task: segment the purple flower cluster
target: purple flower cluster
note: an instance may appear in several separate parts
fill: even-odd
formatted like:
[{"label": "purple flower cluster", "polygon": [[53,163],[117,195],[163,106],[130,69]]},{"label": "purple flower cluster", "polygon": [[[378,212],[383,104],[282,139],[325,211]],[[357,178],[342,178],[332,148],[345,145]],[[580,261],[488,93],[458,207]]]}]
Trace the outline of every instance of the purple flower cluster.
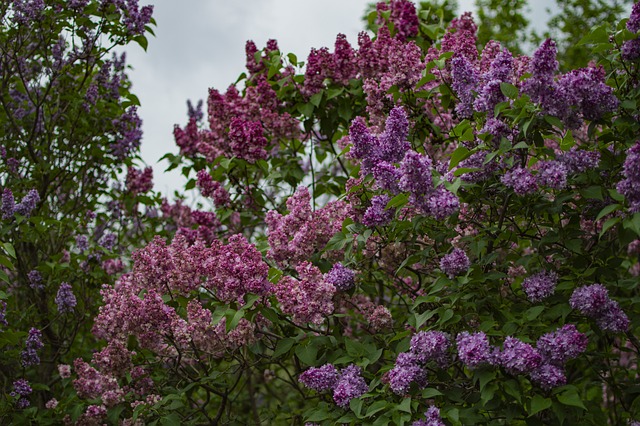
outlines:
[{"label": "purple flower cluster", "polygon": [[333,284],[336,289],[340,291],[346,291],[352,288],[355,284],[355,272],[340,263],[336,263],[332,268],[325,276],[325,281],[331,284]]},{"label": "purple flower cluster", "polygon": [[406,113],[402,107],[395,107],[390,112],[385,125],[385,130],[377,136],[372,135],[367,128],[362,117],[358,117],[354,119],[350,127],[349,133],[353,146],[350,154],[355,158],[361,160],[363,172],[368,173],[373,172],[374,167],[381,162],[396,163],[401,161],[411,146],[407,140],[409,125]]},{"label": "purple flower cluster", "polygon": [[6,220],[13,218],[15,214],[17,214],[25,217],[29,217],[31,213],[36,207],[37,203],[41,200],[38,191],[34,189],[30,190],[22,199],[21,202],[16,204],[13,193],[9,188],[5,188],[2,195],[2,218]]},{"label": "purple flower cluster", "polygon": [[448,351],[450,344],[448,335],[438,331],[432,331],[426,332],[422,331],[415,334],[411,340],[409,352],[400,353],[397,358],[394,368],[388,372],[388,380],[391,390],[398,395],[404,395],[409,391],[412,383],[416,384],[418,388],[424,388],[427,384],[427,371],[425,367],[429,361],[434,361],[441,366],[446,366],[449,360]]},{"label": "purple flower cluster", "polygon": [[607,289],[602,284],[593,284],[577,288],[573,293],[570,299],[570,304],[573,309],[577,309],[583,314],[596,320],[596,324],[603,330],[615,332],[625,332],[629,326],[629,319],[622,310],[617,302],[609,298]]},{"label": "purple flower cluster", "polygon": [[19,398],[17,402],[16,401],[16,406],[21,409],[28,407],[31,404],[27,398],[33,391],[29,384],[28,380],[22,379],[17,379],[13,384],[13,391],[9,394],[15,398]]},{"label": "purple flower cluster", "polygon": [[138,149],[140,145],[142,137],[142,120],[138,117],[137,109],[134,105],[133,107],[128,108],[122,116],[113,120],[113,125],[117,132],[117,139],[112,145],[111,150],[113,154],[117,159],[122,160]]},{"label": "purple flower cluster", "polygon": [[232,155],[236,157],[244,159],[250,163],[254,163],[258,160],[267,158],[267,153],[266,148],[268,144],[268,139],[264,136],[263,125],[258,121],[251,121],[236,117],[230,122],[228,135],[229,141],[229,147]]},{"label": "purple flower cluster", "polygon": [[119,2],[121,8],[124,13],[124,17],[123,21],[127,28],[130,35],[140,35],[144,34],[146,25],[150,23],[153,12],[153,5],[147,5],[139,9],[138,0],[127,0],[125,1]]},{"label": "purple flower cluster", "polygon": [[620,194],[624,195],[629,205],[629,210],[634,213],[640,212],[640,142],[638,142],[630,148],[627,153],[623,168],[625,179],[621,180],[617,185],[617,190]]},{"label": "purple flower cluster", "polygon": [[376,7],[378,14],[377,23],[380,25],[384,23],[384,18],[382,18],[381,12],[390,10],[389,19],[393,24],[398,36],[402,41],[409,37],[413,37],[417,35],[419,26],[419,22],[414,2],[406,0],[391,0],[390,3],[382,2],[377,2]]},{"label": "purple flower cluster", "polygon": [[425,415],[425,419],[418,420],[412,423],[412,426],[445,426],[445,424],[440,417],[440,410],[434,406],[430,406],[424,414]]},{"label": "purple flower cluster", "polygon": [[392,199],[387,194],[372,196],[371,204],[367,209],[363,217],[362,223],[367,226],[371,227],[378,226],[385,226],[393,220],[395,213],[395,209],[386,209],[388,202]]},{"label": "purple flower cluster", "polygon": [[26,367],[40,364],[40,359],[38,351],[43,348],[44,344],[42,342],[42,335],[41,331],[35,328],[31,328],[28,336],[25,342],[25,349],[21,352],[21,358],[23,367]]},{"label": "purple flower cluster", "polygon": [[315,390],[319,392],[332,390],[335,403],[344,409],[348,406],[351,399],[359,397],[368,391],[368,386],[362,376],[360,367],[352,364],[344,368],[338,373],[335,367],[330,363],[318,368],[312,367],[300,375],[299,381],[307,387]]},{"label": "purple flower cluster", "polygon": [[575,326],[571,324],[567,324],[554,332],[545,334],[538,339],[537,345],[537,349],[542,358],[542,363],[529,373],[531,380],[539,385],[543,389],[548,390],[566,384],[567,380],[564,370],[564,364],[569,360],[575,358],[585,351],[587,346],[588,340],[586,336],[578,331]]},{"label": "purple flower cluster", "polygon": [[536,180],[538,185],[555,189],[562,189],[566,187],[568,170],[566,166],[563,162],[551,160],[553,161],[543,161],[538,164],[538,173],[536,176]]},{"label": "purple flower cluster", "polygon": [[497,363],[496,356],[497,349],[489,344],[488,338],[484,332],[478,332],[471,334],[465,331],[457,335],[456,340],[458,355],[460,359],[468,368],[472,369],[485,364],[493,365]]},{"label": "purple flower cluster", "polygon": [[501,90],[501,83],[510,81],[513,70],[513,55],[506,49],[502,49],[491,63],[489,71],[483,76],[484,84],[478,90],[479,95],[474,104],[475,110],[481,112],[487,112],[489,116],[493,116],[495,105],[506,100],[506,98]]},{"label": "purple flower cluster", "polygon": [[77,303],[77,301],[70,284],[63,282],[60,286],[58,290],[57,294],[55,298],[55,302],[58,308],[58,312],[62,314],[65,313],[72,313]]},{"label": "purple flower cluster", "polygon": [[338,372],[333,364],[325,364],[324,366],[316,368],[317,367],[311,367],[299,376],[299,381],[308,388],[321,392],[333,389],[337,382],[339,377]]},{"label": "purple flower cluster", "polygon": [[497,355],[498,361],[505,369],[513,374],[522,374],[531,372],[540,365],[542,361],[542,357],[539,352],[530,345],[514,337],[509,336],[505,338],[502,351]]},{"label": "purple flower cluster", "polygon": [[204,197],[209,197],[213,199],[215,205],[218,207],[228,206],[230,203],[230,197],[228,192],[220,182],[214,180],[208,172],[204,169],[197,171],[197,180],[196,184]]},{"label": "purple flower cluster", "polygon": [[528,298],[531,302],[538,302],[548,297],[554,293],[558,278],[557,274],[552,271],[543,271],[528,277],[522,282],[522,287]]},{"label": "purple flower cluster", "polygon": [[474,95],[478,90],[478,85],[479,79],[476,70],[468,58],[462,55],[458,55],[453,58],[451,62],[452,69],[451,73],[453,90],[457,94],[459,101],[455,108],[456,111],[461,118],[470,118],[473,113]]},{"label": "purple flower cluster", "polygon": [[524,195],[532,193],[538,189],[538,185],[536,179],[528,169],[519,167],[521,168],[516,168],[504,174],[501,178],[501,182],[506,186],[512,188],[517,195]]},{"label": "purple flower cluster", "polygon": [[633,6],[630,16],[626,24],[627,29],[631,32],[636,33],[640,30],[640,3],[636,2]]},{"label": "purple flower cluster", "polygon": [[29,25],[40,18],[42,13],[45,8],[45,4],[44,0],[12,0],[14,13],[13,20],[20,25]]},{"label": "purple flower cluster", "polygon": [[575,325],[571,324],[567,324],[554,332],[545,334],[538,339],[536,347],[542,356],[544,362],[553,364],[559,366],[564,365],[568,360],[576,358],[585,351],[588,343],[587,336],[576,329]]},{"label": "purple flower cluster", "polygon": [[421,389],[427,386],[427,370],[421,366],[417,359],[416,355],[410,352],[405,352],[398,355],[394,368],[388,372],[388,377],[390,389],[395,393],[399,395],[405,395],[409,390],[412,383],[414,383]]},{"label": "purple flower cluster", "polygon": [[138,169],[133,167],[129,167],[127,171],[126,182],[126,187],[129,192],[134,195],[143,194],[149,191],[153,188],[153,170],[151,167],[147,167],[143,170]]},{"label": "purple flower cluster", "polygon": [[470,267],[470,262],[465,252],[461,249],[455,248],[452,252],[446,255],[441,259],[440,264],[440,269],[451,279],[458,275],[465,273]]},{"label": "purple flower cluster", "polygon": [[333,389],[333,397],[336,404],[342,408],[346,408],[351,400],[351,399],[360,397],[370,389],[361,375],[361,368],[353,364],[352,364],[341,370],[339,379]]},{"label": "purple flower cluster", "polygon": [[613,89],[606,85],[604,69],[600,67],[591,67],[574,70],[562,76],[555,82],[555,73],[558,69],[557,52],[555,44],[551,39],[547,39],[535,52],[530,64],[531,77],[523,83],[523,89],[531,98],[535,102],[541,105],[545,112],[558,117],[570,128],[576,128],[580,126],[583,118],[589,120],[596,120],[617,108],[619,101],[613,94]]},{"label": "purple flower cluster", "polygon": [[43,282],[43,278],[40,272],[36,270],[31,270],[27,275],[30,287],[35,290],[38,290],[44,288]]}]

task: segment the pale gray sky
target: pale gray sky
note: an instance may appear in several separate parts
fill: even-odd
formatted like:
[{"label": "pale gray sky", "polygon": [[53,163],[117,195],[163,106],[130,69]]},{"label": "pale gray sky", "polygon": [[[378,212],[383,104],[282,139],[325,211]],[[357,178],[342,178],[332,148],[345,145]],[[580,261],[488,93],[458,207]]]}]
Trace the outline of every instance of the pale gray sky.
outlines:
[{"label": "pale gray sky", "polygon": [[[357,44],[357,33],[363,29],[361,18],[369,0],[244,0],[240,1],[218,0],[161,1],[143,0],[140,4],[155,3],[154,16],[158,25],[155,30],[156,37],[149,36],[148,52],[138,48],[128,49],[128,63],[134,67],[130,73],[134,92],[139,96],[142,106],[139,111],[143,121],[142,157],[147,164],[154,167],[155,189],[167,195],[181,189],[186,181],[178,172],[164,173],[167,164],[157,162],[167,152],[178,153],[172,134],[174,124],[184,125],[187,121],[186,100],[206,99],[208,88],[213,87],[223,91],[244,71],[245,58],[244,47],[247,40],[252,39],[260,50],[270,38],[277,39],[282,52],[295,53],[300,60],[305,60],[311,47],[327,46],[332,49],[337,33],[344,33],[353,46]],[[531,21],[536,25],[547,21],[544,10],[553,0],[536,0],[532,6]],[[474,0],[459,0],[459,12],[473,9]]]}]

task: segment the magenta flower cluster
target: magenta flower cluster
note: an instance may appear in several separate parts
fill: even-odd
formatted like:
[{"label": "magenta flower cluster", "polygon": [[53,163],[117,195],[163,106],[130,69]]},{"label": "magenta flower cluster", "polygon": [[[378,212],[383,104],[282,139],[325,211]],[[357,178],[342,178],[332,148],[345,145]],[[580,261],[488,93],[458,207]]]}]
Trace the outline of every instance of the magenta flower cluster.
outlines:
[{"label": "magenta flower cluster", "polygon": [[334,312],[333,296],[336,292],[336,288],[326,280],[320,270],[309,262],[302,262],[295,267],[299,277],[284,276],[274,288],[274,292],[279,303],[283,313],[291,315],[294,323],[304,325],[308,323],[321,324],[327,316]]},{"label": "magenta flower cluster", "polygon": [[343,408],[346,408],[351,400],[361,396],[368,391],[368,386],[362,375],[361,368],[353,364],[344,368],[338,373],[337,369],[331,364],[327,364],[319,368],[311,367],[299,376],[299,381],[309,388],[321,392],[333,390],[334,403]]},{"label": "magenta flower cluster", "polygon": [[285,202],[290,213],[283,215],[273,210],[268,212],[265,219],[268,230],[268,240],[270,249],[267,255],[281,266],[294,267],[301,262],[310,258],[314,253],[323,249],[326,244],[335,233],[341,231],[342,223],[349,213],[349,206],[343,201],[332,201],[322,208],[312,211],[311,206],[311,196],[307,187],[300,186],[293,195]]},{"label": "magenta flower cluster", "polygon": [[151,167],[147,167],[143,170],[138,169],[130,166],[127,171],[126,182],[126,188],[132,195],[145,194],[153,188],[153,170]]},{"label": "magenta flower cluster", "polygon": [[569,301],[572,308],[578,310],[584,315],[594,319],[600,329],[615,332],[625,332],[629,327],[630,322],[627,316],[620,307],[617,301],[611,300],[608,295],[608,291],[602,284],[592,284],[575,289]]},{"label": "magenta flower cluster", "polygon": [[208,172],[204,169],[197,171],[197,178],[196,185],[200,190],[203,197],[212,198],[216,207],[222,207],[230,205],[230,195],[221,183],[214,180]]},{"label": "magenta flower cluster", "polygon": [[220,156],[240,158],[252,163],[267,157],[270,141],[282,138],[289,139],[298,138],[300,132],[293,117],[288,113],[280,113],[281,105],[276,93],[263,75],[254,76],[254,84],[247,87],[244,96],[241,96],[237,88],[232,84],[224,95],[214,89],[210,89],[208,100],[208,129],[198,129],[196,117],[190,117],[187,126],[183,129],[176,125],[174,129],[174,136],[181,153],[188,156],[202,154],[210,163]]}]

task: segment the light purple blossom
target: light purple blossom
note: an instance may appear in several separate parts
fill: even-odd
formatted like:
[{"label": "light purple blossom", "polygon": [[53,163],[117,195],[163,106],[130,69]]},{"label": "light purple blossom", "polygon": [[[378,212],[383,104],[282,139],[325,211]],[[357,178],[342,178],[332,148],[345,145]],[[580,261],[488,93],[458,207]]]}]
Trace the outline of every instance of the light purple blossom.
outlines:
[{"label": "light purple blossom", "polygon": [[538,188],[535,178],[527,168],[516,168],[506,173],[502,176],[501,181],[504,185],[513,189],[516,194],[521,195],[529,194],[535,192]]},{"label": "light purple blossom", "polygon": [[368,391],[368,386],[361,374],[361,368],[353,364],[341,370],[340,376],[334,388],[333,395],[334,400],[337,405],[343,408],[348,406],[351,399],[360,397]]},{"label": "light purple blossom", "polygon": [[630,16],[626,24],[627,29],[631,32],[636,33],[640,30],[640,3],[636,2],[633,6],[631,11]]},{"label": "light purple blossom", "polygon": [[43,278],[40,272],[36,270],[31,270],[27,275],[30,286],[32,289],[37,290],[44,288],[43,283]]},{"label": "light purple blossom", "polygon": [[413,336],[410,343],[410,352],[414,354],[419,362],[424,363],[434,359],[439,365],[444,366],[448,363],[449,359],[448,351],[450,346],[450,338],[448,334],[438,331],[420,331]]},{"label": "light purple blossom", "polygon": [[629,205],[629,210],[633,213],[640,212],[640,142],[638,142],[629,149],[623,167],[623,173],[626,178],[617,184],[617,190],[620,194],[624,195]]},{"label": "light purple blossom", "polygon": [[564,371],[561,367],[555,365],[543,363],[530,373],[530,377],[532,381],[539,385],[542,389],[549,390],[559,386],[565,385],[567,381]]},{"label": "light purple blossom", "polygon": [[558,278],[557,274],[552,271],[544,271],[527,277],[523,282],[522,287],[528,298],[531,302],[538,302],[548,297],[554,293]]},{"label": "light purple blossom", "polygon": [[73,312],[77,302],[75,295],[73,293],[71,285],[63,282],[60,286],[56,295],[55,302],[58,308],[59,313],[69,313]]},{"label": "light purple blossom", "polygon": [[9,394],[13,397],[19,398],[17,402],[16,401],[16,406],[21,409],[28,407],[30,405],[30,401],[26,397],[32,393],[32,389],[30,386],[28,381],[24,379],[19,379],[13,382],[13,386],[14,390]]},{"label": "light purple blossom", "polygon": [[492,365],[496,363],[495,348],[490,345],[487,337],[484,332],[478,332],[471,334],[465,331],[458,334],[456,339],[458,355],[460,359],[469,369],[473,369],[481,365],[486,364]]},{"label": "light purple blossom", "polygon": [[608,296],[608,291],[600,284],[594,284],[575,289],[570,299],[571,307],[578,310],[585,315],[596,320],[596,323],[601,330],[616,332],[625,332],[628,328],[630,323],[627,316],[620,307],[617,301],[611,300]]},{"label": "light purple blossom", "polygon": [[586,335],[578,331],[574,324],[567,324],[553,332],[545,334],[538,339],[536,346],[542,357],[544,362],[560,366],[564,364],[569,360],[575,358],[586,350],[588,339]]},{"label": "light purple blossom", "polygon": [[413,422],[412,426],[445,426],[445,423],[441,420],[440,415],[440,410],[434,406],[430,406],[425,414],[425,419],[418,420]]},{"label": "light purple blossom", "polygon": [[338,373],[335,367],[331,364],[325,364],[324,366],[316,368],[317,367],[311,367],[299,376],[299,381],[308,388],[315,390],[319,392],[330,390],[335,386],[338,380]]},{"label": "light purple blossom", "polygon": [[568,173],[580,173],[590,169],[594,169],[598,167],[600,157],[600,153],[596,151],[579,150],[574,148],[557,157],[557,161],[563,162],[567,168]]},{"label": "light purple blossom", "polygon": [[2,218],[5,220],[10,219],[14,216],[15,212],[15,200],[11,189],[5,187],[3,191],[2,198]]},{"label": "light purple blossom", "polygon": [[542,358],[539,352],[529,344],[523,342],[516,338],[509,336],[507,336],[504,341],[503,348],[499,355],[499,363],[507,370],[514,374],[530,372],[541,364]]},{"label": "light purple blossom", "polygon": [[371,206],[367,208],[363,218],[362,223],[370,227],[387,225],[393,218],[395,214],[394,209],[386,209],[387,204],[391,198],[387,195],[376,195],[371,200]]},{"label": "light purple blossom", "polygon": [[537,185],[544,186],[559,190],[565,188],[567,183],[567,176],[568,170],[564,163],[557,161],[543,161],[538,164],[538,174],[536,175]]},{"label": "light purple blossom", "polygon": [[450,216],[459,210],[460,204],[457,196],[442,186],[440,186],[428,196],[425,209],[426,213],[438,220],[443,220]]},{"label": "light purple blossom", "polygon": [[468,270],[470,266],[470,262],[465,252],[461,249],[455,248],[452,252],[446,255],[441,259],[440,264],[440,268],[449,278],[453,278],[458,275],[462,274]]},{"label": "light purple blossom", "polygon": [[31,328],[28,336],[25,342],[25,349],[21,352],[21,358],[23,367],[27,367],[40,364],[40,358],[38,352],[44,345],[41,340],[42,339],[42,335],[41,331],[35,328]]},{"label": "light purple blossom", "polygon": [[400,171],[401,175],[399,183],[400,189],[419,196],[424,195],[433,190],[432,175],[433,164],[431,159],[428,155],[424,155],[410,149],[405,156],[400,166]]},{"label": "light purple blossom", "polygon": [[31,213],[35,208],[40,199],[38,191],[34,189],[32,189],[24,196],[20,203],[15,206],[15,213],[16,213],[22,216],[29,217]]},{"label": "light purple blossom", "polygon": [[470,118],[473,113],[474,92],[478,91],[478,78],[476,70],[471,63],[465,56],[460,55],[454,57],[451,62],[452,69],[451,73],[453,90],[457,94],[459,101],[455,108],[456,112],[463,118]]},{"label": "light purple blossom", "polygon": [[420,366],[417,356],[413,353],[407,352],[403,352],[398,355],[394,368],[388,372],[388,376],[390,389],[395,393],[399,395],[405,395],[410,389],[411,383],[416,383],[419,388],[424,388],[427,384],[427,372],[424,368]]},{"label": "light purple blossom", "polygon": [[346,291],[350,289],[354,286],[355,282],[355,272],[340,263],[336,263],[332,268],[325,276],[325,281],[335,286],[337,290],[342,291]]}]

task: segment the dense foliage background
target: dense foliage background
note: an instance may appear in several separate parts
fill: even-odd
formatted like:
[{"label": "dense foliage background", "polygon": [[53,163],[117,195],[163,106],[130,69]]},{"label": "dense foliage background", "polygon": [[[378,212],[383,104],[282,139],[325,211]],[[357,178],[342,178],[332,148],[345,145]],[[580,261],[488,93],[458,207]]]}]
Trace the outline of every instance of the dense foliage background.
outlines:
[{"label": "dense foliage background", "polygon": [[[640,4],[621,20],[622,4],[584,1],[567,2],[552,21],[555,39],[528,34],[523,1],[503,10],[497,2],[479,1],[479,25],[467,14],[455,18],[454,4],[393,0],[373,6],[355,47],[339,34],[334,47],[313,49],[305,60],[280,51],[274,39],[261,49],[247,41],[247,71],[225,91],[210,89],[205,103],[189,104],[187,122],[173,128],[177,149],[164,158],[190,179],[185,190],[201,194],[197,207],[153,193],[152,170],[139,165],[140,123],[124,57],[112,51],[133,42],[145,47],[153,26],[152,9],[133,0],[15,0],[0,6],[1,158],[2,207],[0,269],[0,373],[3,389],[0,417],[12,424],[411,424],[415,425],[510,424],[635,424],[640,415],[637,381],[640,255],[640,150],[637,106],[640,57]],[[587,37],[578,37],[578,25],[591,27]],[[523,55],[528,43],[538,43],[533,55]]]}]

